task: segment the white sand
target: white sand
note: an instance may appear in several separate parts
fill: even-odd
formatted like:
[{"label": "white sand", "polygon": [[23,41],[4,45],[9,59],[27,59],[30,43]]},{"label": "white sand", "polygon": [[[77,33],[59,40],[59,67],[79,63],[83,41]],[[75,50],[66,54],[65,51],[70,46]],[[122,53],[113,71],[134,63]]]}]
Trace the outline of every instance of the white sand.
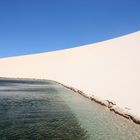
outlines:
[{"label": "white sand", "polygon": [[124,36],[114,39],[94,44],[84,46],[75,48],[58,51],[40,54],[0,59],[0,76],[3,77],[28,78],[32,78],[47,79],[54,80],[65,84],[82,90],[87,94],[91,96],[92,94],[101,98],[110,100],[114,102],[121,107],[126,107],[131,108],[132,112],[140,116],[140,31],[135,33]]}]

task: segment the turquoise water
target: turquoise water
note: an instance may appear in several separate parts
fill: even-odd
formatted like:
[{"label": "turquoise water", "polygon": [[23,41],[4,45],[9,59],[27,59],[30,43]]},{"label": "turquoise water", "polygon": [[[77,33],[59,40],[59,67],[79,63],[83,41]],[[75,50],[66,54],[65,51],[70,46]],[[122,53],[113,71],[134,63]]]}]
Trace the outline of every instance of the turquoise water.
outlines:
[{"label": "turquoise water", "polygon": [[0,140],[127,140],[140,140],[140,126],[133,123],[115,114],[104,107],[97,104],[61,86],[56,83],[51,81],[31,80],[0,79]]}]

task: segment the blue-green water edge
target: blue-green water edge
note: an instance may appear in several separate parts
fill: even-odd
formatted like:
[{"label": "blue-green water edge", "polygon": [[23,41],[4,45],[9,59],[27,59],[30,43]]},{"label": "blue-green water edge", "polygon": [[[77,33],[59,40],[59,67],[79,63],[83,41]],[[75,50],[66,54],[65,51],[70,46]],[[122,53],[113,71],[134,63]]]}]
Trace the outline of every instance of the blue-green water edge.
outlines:
[{"label": "blue-green water edge", "polygon": [[6,79],[0,79],[0,140],[127,140],[140,140],[140,126],[133,123],[109,111],[105,108],[71,91],[52,81],[34,80],[28,80]]}]

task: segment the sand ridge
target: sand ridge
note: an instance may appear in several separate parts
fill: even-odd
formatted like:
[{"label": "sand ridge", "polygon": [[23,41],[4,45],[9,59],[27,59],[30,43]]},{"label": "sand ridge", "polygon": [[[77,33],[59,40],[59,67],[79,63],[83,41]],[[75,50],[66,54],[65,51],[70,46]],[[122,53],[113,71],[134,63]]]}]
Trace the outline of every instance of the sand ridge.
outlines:
[{"label": "sand ridge", "polygon": [[140,31],[128,35],[113,39],[93,44],[83,46],[70,49],[39,54],[23,56],[7,58],[0,59],[0,77],[28,78],[44,79],[48,79],[57,81],[66,85],[79,89],[85,93],[89,97],[95,96],[105,100],[111,101],[121,108],[125,109],[136,116],[140,117],[139,101],[140,97]]}]

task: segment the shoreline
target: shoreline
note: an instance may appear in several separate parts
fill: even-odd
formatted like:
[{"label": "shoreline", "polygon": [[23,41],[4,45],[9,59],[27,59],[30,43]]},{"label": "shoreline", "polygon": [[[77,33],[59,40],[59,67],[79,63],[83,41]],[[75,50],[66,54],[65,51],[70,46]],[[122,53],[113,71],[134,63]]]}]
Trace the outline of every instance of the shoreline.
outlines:
[{"label": "shoreline", "polygon": [[17,77],[19,78],[11,77],[0,77],[0,79],[6,79],[13,80],[11,79],[20,80],[40,80],[44,81],[48,80],[56,83],[72,91],[77,94],[79,94],[84,97],[92,101],[96,102],[96,103],[105,107],[109,109],[109,111],[112,111],[117,115],[124,117],[124,118],[129,120],[133,122],[138,125],[140,125],[140,117],[136,116],[135,114],[130,112],[129,109],[130,108],[122,108],[120,107],[115,103],[109,100],[105,100],[100,97],[99,97],[92,95],[91,96],[87,94],[81,90],[70,86],[67,86],[67,85],[57,81],[53,80],[46,79],[30,78],[23,78]]},{"label": "shoreline", "polygon": [[[53,82],[55,82],[61,85],[66,88],[71,90],[72,91],[81,95],[86,98],[90,99],[90,100],[95,102],[100,105],[104,106],[110,110],[111,111],[112,111],[116,114],[121,116],[129,120],[134,122],[136,124],[140,125],[140,117],[139,117],[134,114],[130,112],[129,113],[129,108],[122,108],[120,107],[116,104],[111,101],[107,100],[104,100],[99,97],[95,96],[90,96],[88,95],[84,92],[80,90],[73,87],[71,87],[56,81]],[[54,80],[50,80],[52,81]]]}]

